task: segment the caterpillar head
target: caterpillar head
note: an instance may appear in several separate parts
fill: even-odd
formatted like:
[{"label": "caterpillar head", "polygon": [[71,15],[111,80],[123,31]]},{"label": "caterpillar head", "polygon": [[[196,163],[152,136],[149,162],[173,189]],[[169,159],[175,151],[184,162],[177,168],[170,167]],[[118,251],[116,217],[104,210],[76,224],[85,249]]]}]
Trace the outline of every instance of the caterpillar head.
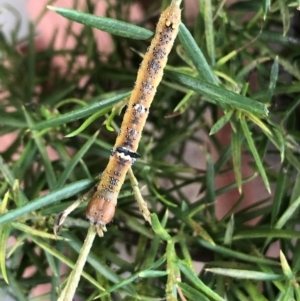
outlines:
[{"label": "caterpillar head", "polygon": [[162,14],[160,20],[163,20],[164,24],[166,27],[176,31],[177,33],[181,20],[181,11],[178,4],[171,4]]},{"label": "caterpillar head", "polygon": [[113,202],[103,197],[96,194],[95,194],[89,203],[86,209],[86,216],[89,220],[91,224],[99,228],[99,227],[105,230],[105,226],[111,221],[114,215],[115,211],[115,202]]}]

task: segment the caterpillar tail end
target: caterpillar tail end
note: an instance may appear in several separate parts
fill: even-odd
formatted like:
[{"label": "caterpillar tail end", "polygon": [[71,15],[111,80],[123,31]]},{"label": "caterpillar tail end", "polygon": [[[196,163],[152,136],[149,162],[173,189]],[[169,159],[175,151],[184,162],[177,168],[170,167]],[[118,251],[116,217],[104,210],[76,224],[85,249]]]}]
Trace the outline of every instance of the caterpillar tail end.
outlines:
[{"label": "caterpillar tail end", "polygon": [[106,224],[108,224],[113,218],[115,213],[115,209],[116,203],[104,198],[103,196],[100,196],[96,193],[91,200],[88,205],[86,209],[86,216],[90,223],[96,227],[97,232],[100,237],[104,236],[104,232],[106,232]]}]

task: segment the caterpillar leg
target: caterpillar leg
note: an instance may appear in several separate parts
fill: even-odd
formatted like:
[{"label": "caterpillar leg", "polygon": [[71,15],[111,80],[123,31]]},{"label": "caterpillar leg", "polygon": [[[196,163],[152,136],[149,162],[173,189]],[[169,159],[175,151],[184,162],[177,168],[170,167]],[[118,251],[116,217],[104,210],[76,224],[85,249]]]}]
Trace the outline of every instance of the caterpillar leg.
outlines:
[{"label": "caterpillar leg", "polygon": [[60,231],[63,224],[68,215],[72,212],[82,203],[86,201],[92,197],[95,193],[97,189],[97,186],[95,186],[88,191],[88,192],[83,195],[72,204],[68,207],[56,217],[54,224],[53,231],[56,236]]}]

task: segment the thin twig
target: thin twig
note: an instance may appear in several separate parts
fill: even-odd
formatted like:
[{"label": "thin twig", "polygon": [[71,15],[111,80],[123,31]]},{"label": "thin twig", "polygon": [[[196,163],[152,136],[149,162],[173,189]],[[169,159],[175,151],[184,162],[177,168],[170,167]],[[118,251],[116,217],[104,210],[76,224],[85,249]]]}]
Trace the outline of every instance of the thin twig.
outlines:
[{"label": "thin twig", "polygon": [[95,237],[97,233],[95,228],[94,226],[90,226],[85,240],[74,268],[68,278],[67,283],[60,296],[57,301],[72,301],[73,299],[80,280],[81,275],[89,253],[93,243]]},{"label": "thin twig", "polygon": [[132,168],[129,168],[128,173],[131,184],[136,201],[138,202],[139,208],[143,215],[145,220],[149,222],[151,226],[151,213],[148,208],[147,206],[147,202],[144,200],[138,185],[138,182],[133,173]]}]

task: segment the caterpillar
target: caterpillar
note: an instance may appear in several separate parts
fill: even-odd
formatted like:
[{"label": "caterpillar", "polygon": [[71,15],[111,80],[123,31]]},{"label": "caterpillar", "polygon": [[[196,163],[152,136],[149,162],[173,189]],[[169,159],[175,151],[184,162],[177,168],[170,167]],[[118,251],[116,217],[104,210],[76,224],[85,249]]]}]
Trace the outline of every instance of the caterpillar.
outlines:
[{"label": "caterpillar", "polygon": [[164,10],[161,15],[156,28],[155,34],[140,66],[134,88],[130,97],[127,107],[115,145],[113,149],[107,166],[103,173],[95,193],[86,208],[86,215],[91,224],[96,226],[99,235],[105,227],[112,219],[114,215],[118,195],[128,170],[138,157],[137,151],[142,132],[148,116],[150,107],[156,92],[156,90],[163,77],[163,70],[166,65],[168,57],[178,33],[181,17],[180,0],[173,0],[169,7]]}]

